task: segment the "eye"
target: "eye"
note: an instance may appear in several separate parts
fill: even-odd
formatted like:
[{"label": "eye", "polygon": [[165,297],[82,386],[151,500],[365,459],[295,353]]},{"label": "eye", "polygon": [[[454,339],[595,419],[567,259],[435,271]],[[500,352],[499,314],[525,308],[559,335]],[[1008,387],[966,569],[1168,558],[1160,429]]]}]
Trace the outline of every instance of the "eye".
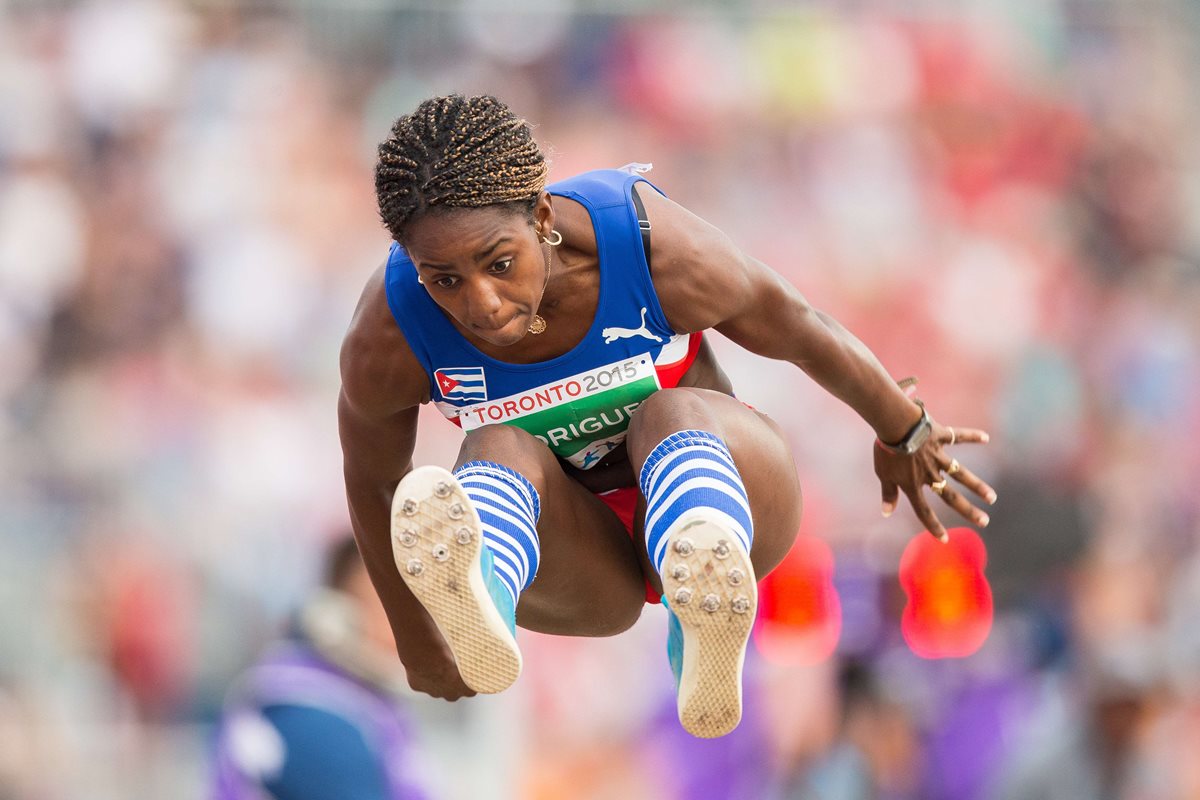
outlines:
[{"label": "eye", "polygon": [[458,283],[458,278],[451,276],[443,276],[436,279],[434,282],[438,287],[445,289],[453,288]]},{"label": "eye", "polygon": [[490,271],[495,274],[502,274],[508,271],[512,265],[513,259],[507,258],[498,261],[492,264]]}]

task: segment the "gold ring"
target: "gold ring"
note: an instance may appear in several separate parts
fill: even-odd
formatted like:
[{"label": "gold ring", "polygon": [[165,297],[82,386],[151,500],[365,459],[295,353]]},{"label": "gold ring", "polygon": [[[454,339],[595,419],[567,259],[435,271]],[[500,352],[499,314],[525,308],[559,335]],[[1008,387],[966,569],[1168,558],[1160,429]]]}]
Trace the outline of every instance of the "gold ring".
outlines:
[{"label": "gold ring", "polygon": [[952,458],[952,460],[946,471],[947,474],[952,476],[959,472],[961,468],[959,463],[956,458]]},{"label": "gold ring", "polygon": [[938,495],[942,494],[947,485],[947,478],[941,478],[943,479],[930,484],[930,488]]},{"label": "gold ring", "polygon": [[951,435],[951,439],[948,445],[954,445],[956,441],[956,433],[954,429],[948,426],[948,430],[950,431]]}]

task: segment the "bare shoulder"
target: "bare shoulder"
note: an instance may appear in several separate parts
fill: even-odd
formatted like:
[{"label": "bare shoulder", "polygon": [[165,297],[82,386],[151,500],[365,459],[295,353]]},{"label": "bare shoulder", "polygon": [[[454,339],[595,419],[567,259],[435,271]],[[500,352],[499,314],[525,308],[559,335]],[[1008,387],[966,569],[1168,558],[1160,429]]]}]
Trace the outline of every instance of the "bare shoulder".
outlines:
[{"label": "bare shoulder", "polygon": [[368,279],[341,347],[340,362],[343,400],[363,418],[383,419],[429,400],[428,378],[392,315],[386,296],[384,285],[385,266],[381,265]]},{"label": "bare shoulder", "polygon": [[652,281],[668,320],[677,332],[689,332],[711,328],[739,314],[753,293],[754,264],[724,232],[682,206],[648,187],[638,189],[651,225]]}]

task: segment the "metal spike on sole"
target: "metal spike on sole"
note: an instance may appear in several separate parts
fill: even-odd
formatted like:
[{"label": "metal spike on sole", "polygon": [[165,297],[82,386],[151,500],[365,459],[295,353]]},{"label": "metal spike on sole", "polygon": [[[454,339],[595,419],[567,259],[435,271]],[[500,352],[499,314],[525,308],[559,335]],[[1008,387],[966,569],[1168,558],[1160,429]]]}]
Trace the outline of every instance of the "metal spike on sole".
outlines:
[{"label": "metal spike on sole", "polygon": [[[433,620],[447,642],[465,684],[479,693],[497,693],[509,687],[521,675],[522,659],[516,641],[488,591],[480,564],[483,542],[479,518],[464,490],[450,472],[440,467],[426,466],[413,469],[398,485],[392,505],[392,531],[393,551],[400,576]],[[413,557],[415,551],[431,556],[419,560]]]},{"label": "metal spike on sole", "polygon": [[691,518],[668,535],[669,541],[663,565],[664,588],[683,635],[683,655],[678,694],[678,712],[682,726],[695,737],[710,738],[726,735],[738,725],[742,712],[742,672],[746,648],[756,615],[757,593],[754,572],[747,554],[735,545],[731,533],[716,522],[702,518]]}]

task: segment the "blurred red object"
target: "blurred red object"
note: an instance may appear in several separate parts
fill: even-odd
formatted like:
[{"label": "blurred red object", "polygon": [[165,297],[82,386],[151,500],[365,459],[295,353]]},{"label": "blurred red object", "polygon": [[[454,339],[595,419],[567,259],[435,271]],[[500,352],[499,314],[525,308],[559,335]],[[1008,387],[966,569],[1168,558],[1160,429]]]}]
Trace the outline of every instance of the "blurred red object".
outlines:
[{"label": "blurred red object", "polygon": [[772,662],[799,665],[815,664],[825,660],[833,653],[840,635],[842,620],[840,600],[833,583],[834,557],[828,545],[820,538],[801,534],[782,563],[759,583],[759,612],[755,628],[755,641],[761,653]]},{"label": "blurred red object", "polygon": [[193,589],[187,570],[157,550],[130,542],[109,542],[105,578],[98,599],[107,622],[103,629],[107,639],[109,663],[114,675],[133,700],[143,717],[151,719],[174,715],[188,700],[198,656],[195,648],[198,635],[195,625],[198,616]]},{"label": "blurred red object", "polygon": [[993,601],[990,586],[985,575],[986,549],[980,537],[970,527],[948,529],[949,542],[942,544],[926,532],[914,537],[906,548],[900,562],[899,579],[908,599],[902,618],[902,633],[911,650],[922,658],[952,658],[969,656],[980,648],[990,632],[993,619]]}]

